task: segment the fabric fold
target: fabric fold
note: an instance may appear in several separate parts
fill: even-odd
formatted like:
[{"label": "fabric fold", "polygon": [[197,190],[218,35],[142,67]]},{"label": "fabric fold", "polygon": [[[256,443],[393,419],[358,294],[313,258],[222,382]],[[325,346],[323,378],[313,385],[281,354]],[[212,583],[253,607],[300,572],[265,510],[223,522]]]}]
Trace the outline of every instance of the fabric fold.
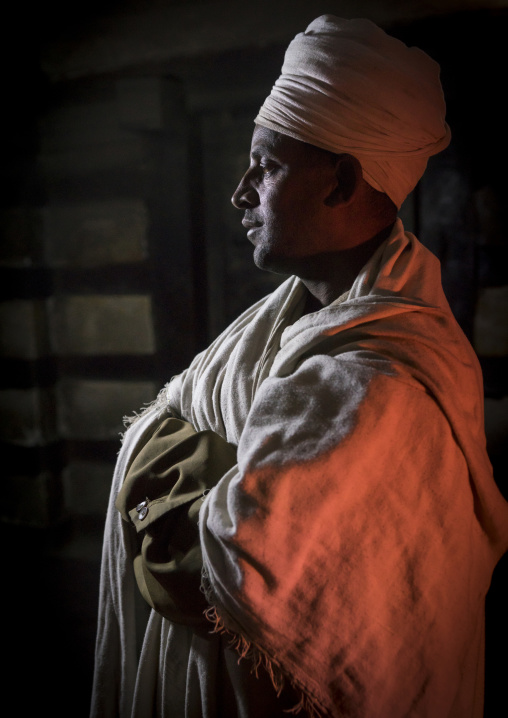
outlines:
[{"label": "fabric fold", "polygon": [[[484,602],[495,564],[508,547],[508,506],[495,485],[485,446],[481,371],[473,350],[454,319],[440,286],[438,261],[397,221],[391,235],[366,265],[345,297],[315,313],[302,315],[306,289],[294,276],[243,314],[165,388],[158,405],[127,431],[111,495],[119,492],[133,458],[167,411],[200,432],[212,431],[237,448],[236,463],[222,474],[201,503],[197,521],[209,602],[224,627],[238,636],[238,646],[255,645],[305,697],[306,705],[331,718],[481,718],[483,706]],[[160,718],[193,717],[206,709],[209,718],[277,716],[296,704],[294,692],[285,703],[259,679],[231,657],[226,637],[175,623],[152,611],[138,666],[130,633],[134,581],[123,569],[139,550],[126,544],[125,523],[112,502],[103,565],[100,626],[108,640],[98,642],[94,718],[114,717],[117,695],[122,695],[121,718],[146,718],[146,705],[156,705]],[[233,684],[239,704],[227,708],[218,699]],[[123,666],[108,691],[108,666]],[[138,673],[135,690],[130,678]]]},{"label": "fabric fold", "polygon": [[440,66],[419,48],[407,46],[366,19],[343,19],[328,14],[315,19],[304,32],[297,35],[286,51],[281,73],[255,119],[255,123],[334,153],[348,152],[360,160],[365,180],[377,190],[386,193],[399,208],[424,173],[428,159],[448,146],[451,138],[450,128],[445,120],[445,103],[439,78]]},{"label": "fabric fold", "polygon": [[152,434],[145,434],[146,441],[139,443],[115,503],[124,520],[137,534],[139,548],[133,560],[134,572],[139,590],[148,604],[164,617],[177,623],[193,625],[203,623],[203,613],[207,605],[200,590],[202,559],[198,530],[198,519],[202,501],[205,495],[236,462],[236,448],[211,431],[196,431],[190,423],[171,417],[160,420]]}]

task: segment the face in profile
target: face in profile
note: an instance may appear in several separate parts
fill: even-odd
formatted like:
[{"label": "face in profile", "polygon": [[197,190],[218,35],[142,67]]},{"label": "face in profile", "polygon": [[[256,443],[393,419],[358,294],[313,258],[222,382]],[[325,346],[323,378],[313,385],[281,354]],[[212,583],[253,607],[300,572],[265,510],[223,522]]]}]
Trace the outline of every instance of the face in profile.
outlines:
[{"label": "face in profile", "polygon": [[257,125],[252,138],[250,165],[231,199],[235,207],[245,211],[242,223],[247,230],[247,236],[254,246],[254,261],[258,267],[276,272],[300,274],[306,258],[321,253],[337,250],[336,237],[332,224],[333,213],[326,201],[336,185],[334,154]]}]

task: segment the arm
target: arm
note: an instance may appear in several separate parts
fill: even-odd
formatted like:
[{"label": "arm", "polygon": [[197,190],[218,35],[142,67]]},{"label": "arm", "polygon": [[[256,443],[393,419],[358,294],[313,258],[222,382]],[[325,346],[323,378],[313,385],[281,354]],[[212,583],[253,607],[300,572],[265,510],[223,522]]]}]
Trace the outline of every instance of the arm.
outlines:
[{"label": "arm", "polygon": [[173,622],[192,625],[203,621],[203,612],[208,605],[200,589],[202,560],[197,523],[203,497],[236,462],[236,448],[212,431],[197,432],[190,423],[171,417],[158,423],[153,433],[147,434],[139,446],[115,502],[125,524],[134,535],[136,550],[133,560],[135,577],[142,596],[153,609]]}]

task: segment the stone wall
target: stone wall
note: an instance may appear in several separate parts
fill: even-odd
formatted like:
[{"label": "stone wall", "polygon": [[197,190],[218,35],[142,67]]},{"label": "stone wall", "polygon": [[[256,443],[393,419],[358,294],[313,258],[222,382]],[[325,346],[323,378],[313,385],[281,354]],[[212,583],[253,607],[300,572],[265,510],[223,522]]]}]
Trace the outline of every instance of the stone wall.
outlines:
[{"label": "stone wall", "polygon": [[[187,172],[187,129],[183,120],[181,84],[168,78],[102,79],[47,88],[51,100],[37,118],[38,147],[30,158],[31,185],[17,188],[13,202],[2,210],[4,237],[1,250],[1,273],[6,280],[0,305],[0,359],[4,381],[0,390],[0,438],[8,469],[3,479],[8,498],[0,510],[3,521],[41,527],[54,526],[70,515],[92,514],[103,516],[124,418],[154,399],[162,383],[182,368],[194,353],[194,310]],[[165,306],[165,313],[155,311],[154,305]]]},{"label": "stone wall", "polygon": [[[230,205],[230,196],[247,162],[253,117],[279,71],[287,41],[299,27],[325,8],[296,1],[286,24],[286,2],[260,3],[256,17],[246,9],[231,15],[227,29],[217,13],[229,3],[156,5],[145,12],[133,6],[86,14],[86,22],[55,25],[41,44],[42,58],[34,58],[29,91],[11,103],[14,111],[6,162],[1,170],[7,189],[3,197],[0,218],[4,238],[0,250],[0,362],[2,367],[0,440],[10,468],[5,479],[10,499],[2,509],[3,520],[47,526],[69,513],[92,511],[102,515],[107,488],[104,484],[116,457],[123,416],[136,410],[251,302],[274,288],[282,278],[255,270],[238,214]],[[406,41],[421,45],[441,62],[453,136],[451,148],[430,163],[424,180],[403,207],[404,222],[442,259],[444,285],[454,312],[479,353],[485,374],[489,444],[500,482],[504,473],[507,402],[507,277],[502,258],[506,243],[506,220],[502,208],[505,185],[499,154],[503,146],[502,109],[498,102],[496,66],[502,66],[506,13],[495,9],[446,14],[447,4],[433,12],[423,3],[364,3],[360,9]],[[354,16],[359,4],[331,2],[328,10]],[[80,488],[89,476],[90,496],[84,499]],[[186,20],[195,19],[192,33]],[[146,43],[150,25],[153,42]]]},{"label": "stone wall", "polygon": [[[31,675],[35,712],[48,686],[54,714],[87,716],[95,634],[101,530],[124,417],[136,411],[252,301],[272,290],[282,279],[255,269],[238,213],[229,199],[247,164],[253,118],[279,72],[287,42],[320,12],[369,17],[406,41],[424,47],[441,62],[453,139],[449,149],[429,163],[428,173],[402,208],[403,221],[440,257],[445,288],[454,313],[474,345],[485,373],[487,443],[499,486],[508,495],[508,305],[505,118],[503,85],[506,60],[506,1],[458,0],[404,2],[393,0],[259,0],[254,6],[226,0],[106,0],[77,0],[69,5],[50,3],[11,7],[4,61],[0,219],[0,441],[3,463],[0,527],[9,543],[7,573],[16,588],[13,626],[25,625],[34,612],[34,585],[42,588],[26,641],[10,633],[14,692],[24,706],[25,676]],[[499,659],[506,641],[506,562],[496,570],[487,604],[487,717],[497,718],[505,694],[506,660]],[[82,528],[89,518],[95,520],[91,547],[81,529],[53,555],[20,567],[19,556],[31,558],[49,533],[74,521]],[[53,657],[47,661],[47,645],[53,646]]]}]

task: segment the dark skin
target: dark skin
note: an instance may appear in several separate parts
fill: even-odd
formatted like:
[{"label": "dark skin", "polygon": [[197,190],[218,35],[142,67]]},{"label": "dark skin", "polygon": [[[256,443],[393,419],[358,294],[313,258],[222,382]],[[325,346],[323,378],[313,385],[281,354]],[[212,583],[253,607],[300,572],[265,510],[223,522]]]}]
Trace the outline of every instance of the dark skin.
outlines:
[{"label": "dark skin", "polygon": [[250,166],[232,197],[234,206],[245,211],[243,223],[254,246],[254,261],[261,269],[299,276],[309,291],[306,312],[317,310],[329,304],[350,288],[359,271],[390,233],[398,211],[387,196],[375,190],[363,179],[361,165],[355,157],[347,153],[335,154],[265,128],[257,126],[253,134]]},{"label": "dark skin", "polygon": [[313,277],[312,259],[305,278],[301,277],[303,282],[309,291],[305,307],[304,314],[314,312],[328,305],[350,288],[363,267],[377,249],[389,235],[393,226],[393,222],[372,238],[352,248],[320,255],[315,268],[316,273]]}]

